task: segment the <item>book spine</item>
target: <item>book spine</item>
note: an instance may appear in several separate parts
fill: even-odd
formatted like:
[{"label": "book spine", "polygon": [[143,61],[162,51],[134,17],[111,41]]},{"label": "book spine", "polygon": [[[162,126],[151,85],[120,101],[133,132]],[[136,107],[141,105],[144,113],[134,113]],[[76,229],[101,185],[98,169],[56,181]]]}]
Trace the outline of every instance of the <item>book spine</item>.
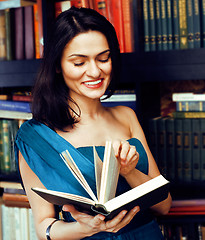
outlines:
[{"label": "book spine", "polygon": [[149,35],[149,28],[148,13],[148,0],[143,0],[143,11],[144,27],[144,51],[146,52],[150,51]]},{"label": "book spine", "polygon": [[184,181],[183,180],[183,173],[182,169],[183,165],[183,140],[182,133],[183,129],[182,128],[183,124],[182,119],[175,119],[175,151],[176,161],[177,176],[177,180],[180,182]]},{"label": "book spine", "polygon": [[26,112],[30,113],[31,111],[30,107],[30,103],[27,102],[9,101],[0,100],[0,110],[18,111],[22,112]]},{"label": "book spine", "polygon": [[205,181],[205,119],[200,118],[199,121],[200,119],[200,135],[201,147],[200,151],[201,161],[201,172],[200,177],[201,175],[201,181]]},{"label": "book spine", "polygon": [[43,28],[43,16],[42,3],[43,5],[42,0],[36,0],[37,4],[38,18],[38,23],[39,37],[39,41],[40,57],[44,56],[43,55],[44,43],[44,38],[43,33],[44,35]]},{"label": "book spine", "polygon": [[187,119],[189,118],[183,120],[183,170],[184,182],[191,182],[192,180],[192,151],[191,136],[192,128],[191,119]]},{"label": "book spine", "polygon": [[2,120],[0,120],[0,173],[4,172],[3,171],[3,163],[4,159],[3,146],[3,127]]},{"label": "book spine", "polygon": [[15,58],[16,60],[20,60],[24,59],[24,20],[23,7],[19,7],[14,9],[14,17],[15,23],[14,21],[15,27]]},{"label": "book spine", "polygon": [[7,57],[5,58],[8,60],[12,60],[13,58],[12,47],[11,40],[12,42],[11,35],[11,24],[10,9],[6,9],[5,12],[5,17],[6,33],[6,53]]},{"label": "book spine", "polygon": [[174,112],[172,113],[174,118],[183,118],[181,119],[188,118],[205,118],[205,112],[188,112],[190,111],[186,112],[181,112],[177,111],[179,112]]},{"label": "book spine", "polygon": [[168,50],[168,42],[167,27],[167,17],[166,8],[166,4],[165,0],[160,0],[161,10],[161,17],[162,33],[162,50]]},{"label": "book spine", "polygon": [[161,0],[156,0],[155,3],[155,10],[156,26],[156,48],[158,51],[162,50],[162,34],[161,19],[160,1]]},{"label": "book spine", "polygon": [[179,0],[173,0],[172,5],[172,11],[173,27],[173,47],[174,49],[178,49],[180,48],[179,41]]},{"label": "book spine", "polygon": [[199,0],[193,0],[193,13],[194,29],[194,48],[200,48],[201,46],[201,30],[200,21],[199,4]]},{"label": "book spine", "polygon": [[133,37],[133,27],[132,22],[133,20],[131,4],[133,2],[130,0],[122,0],[122,5],[123,23],[124,32],[125,46],[125,52],[133,52],[134,48]]},{"label": "book spine", "polygon": [[106,2],[108,1],[104,0],[95,0],[95,10],[97,11],[106,18],[108,19],[107,5]]},{"label": "book spine", "polygon": [[176,180],[176,170],[175,153],[175,123],[173,118],[167,118],[166,121],[166,126],[167,148],[167,170],[168,168],[167,175],[168,179],[173,182],[174,181]]},{"label": "book spine", "polygon": [[6,60],[7,55],[6,50],[6,27],[5,16],[5,12],[4,10],[0,10],[0,60]]},{"label": "book spine", "polygon": [[186,5],[186,1],[184,0],[179,0],[179,35],[180,45],[180,49],[186,49],[188,48],[187,33],[187,22]]},{"label": "book spine", "polygon": [[159,155],[158,162],[158,166],[161,173],[166,179],[167,175],[167,155],[166,150],[167,152],[166,145],[166,124],[166,118],[162,118],[158,121],[157,122],[158,126],[159,138],[158,143],[159,141],[159,147],[158,151]]},{"label": "book spine", "polygon": [[25,52],[25,59],[33,59],[35,58],[35,54],[34,37],[34,19],[33,10],[33,6],[28,6],[24,7],[24,34]]},{"label": "book spine", "polygon": [[190,111],[195,112],[201,112],[205,111],[205,101],[182,101],[180,102],[176,102],[176,111],[184,112],[184,111],[186,112]]},{"label": "book spine", "polygon": [[148,11],[149,15],[148,19],[149,17],[149,37],[150,47],[150,51],[156,51],[156,38],[155,21],[155,17],[154,2],[153,0],[149,0],[149,6]]},{"label": "book spine", "polygon": [[166,4],[167,18],[167,27],[168,43],[168,50],[172,50],[173,48],[173,34],[172,19],[171,8],[172,0],[166,0]]},{"label": "book spine", "polygon": [[193,11],[193,6],[192,1],[194,0],[187,0],[187,27],[188,47],[190,49],[194,48],[194,28]]},{"label": "book spine", "polygon": [[201,12],[202,26],[201,25],[202,29],[201,31],[202,37],[201,35],[202,39],[202,47],[205,48],[205,0],[202,0],[201,3]]},{"label": "book spine", "polygon": [[116,32],[118,37],[120,48],[120,52],[123,53],[125,52],[124,39],[124,32],[123,23],[122,8],[122,4],[121,0],[116,1],[114,0],[110,0],[112,1],[113,13],[113,21]]},{"label": "book spine", "polygon": [[193,165],[192,169],[193,173],[192,174],[192,179],[195,181],[200,181],[201,178],[200,173],[201,166],[200,153],[201,146],[200,135],[200,119],[193,119],[191,120],[192,122],[192,167]]}]

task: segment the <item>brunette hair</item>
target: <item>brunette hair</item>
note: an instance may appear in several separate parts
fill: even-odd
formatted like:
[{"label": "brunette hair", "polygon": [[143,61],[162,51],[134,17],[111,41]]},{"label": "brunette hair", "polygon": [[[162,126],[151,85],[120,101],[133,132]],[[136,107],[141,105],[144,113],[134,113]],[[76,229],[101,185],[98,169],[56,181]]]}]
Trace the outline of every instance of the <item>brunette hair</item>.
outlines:
[{"label": "brunette hair", "polygon": [[112,64],[111,82],[108,88],[108,95],[112,95],[115,88],[115,82],[119,79],[120,59],[120,54],[119,45],[114,27],[112,25],[106,18],[94,10],[87,8],[79,8],[71,7],[70,9],[60,14],[53,25],[53,29],[51,31],[45,46],[44,55],[40,69],[33,90],[33,96],[32,109],[33,117],[37,120],[44,123],[53,129],[64,130],[67,125],[73,126],[78,121],[70,113],[71,108],[68,103],[68,99],[73,102],[74,102],[69,96],[68,92],[69,92],[68,86],[66,85],[62,75],[58,70],[61,69],[61,61],[62,53],[67,43],[80,33],[84,33],[92,30],[101,32],[106,38],[108,42]]}]

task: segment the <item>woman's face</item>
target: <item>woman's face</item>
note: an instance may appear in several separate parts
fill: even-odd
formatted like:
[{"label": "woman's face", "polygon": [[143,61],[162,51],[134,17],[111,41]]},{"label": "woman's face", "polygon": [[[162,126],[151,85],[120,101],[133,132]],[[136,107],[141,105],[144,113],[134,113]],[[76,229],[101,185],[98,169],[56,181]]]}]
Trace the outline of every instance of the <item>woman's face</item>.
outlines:
[{"label": "woman's face", "polygon": [[69,88],[69,95],[75,100],[81,96],[93,99],[99,99],[105,92],[110,82],[110,78],[112,66],[110,55],[110,51],[106,37],[101,33],[97,31],[91,31],[79,34],[70,41],[66,46],[63,51],[61,61],[61,68],[64,79],[66,84]]}]

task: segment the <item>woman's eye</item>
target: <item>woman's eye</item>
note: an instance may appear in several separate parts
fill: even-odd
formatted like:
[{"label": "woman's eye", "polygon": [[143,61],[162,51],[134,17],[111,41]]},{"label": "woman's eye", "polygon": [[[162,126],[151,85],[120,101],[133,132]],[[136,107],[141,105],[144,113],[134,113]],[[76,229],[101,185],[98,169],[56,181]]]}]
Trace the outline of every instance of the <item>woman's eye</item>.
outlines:
[{"label": "woman's eye", "polygon": [[81,63],[74,63],[74,66],[81,66],[85,63],[83,62],[79,62]]},{"label": "woman's eye", "polygon": [[108,62],[109,58],[109,57],[105,59],[99,59],[99,61],[105,63],[103,62]]}]

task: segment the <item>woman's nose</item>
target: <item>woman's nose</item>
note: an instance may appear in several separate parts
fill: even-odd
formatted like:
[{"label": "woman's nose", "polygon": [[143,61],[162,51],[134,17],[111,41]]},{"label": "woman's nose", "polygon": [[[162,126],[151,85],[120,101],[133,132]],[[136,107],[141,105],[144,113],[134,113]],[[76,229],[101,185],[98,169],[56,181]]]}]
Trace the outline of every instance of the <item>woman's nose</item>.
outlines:
[{"label": "woman's nose", "polygon": [[93,77],[91,78],[96,78],[100,77],[101,71],[96,62],[95,61],[91,61],[90,63],[89,61],[88,67],[86,72],[88,76]]}]

